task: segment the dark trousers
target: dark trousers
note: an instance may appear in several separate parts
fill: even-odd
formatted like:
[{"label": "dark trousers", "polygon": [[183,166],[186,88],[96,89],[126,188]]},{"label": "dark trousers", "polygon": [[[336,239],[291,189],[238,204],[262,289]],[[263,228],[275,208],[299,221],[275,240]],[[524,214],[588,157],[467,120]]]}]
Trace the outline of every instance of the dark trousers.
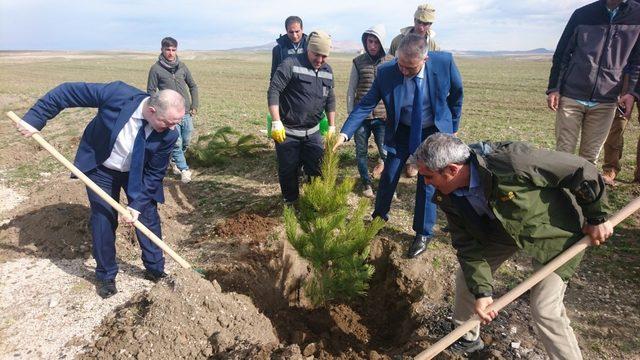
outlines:
[{"label": "dark trousers", "polygon": [[[101,280],[115,279],[118,271],[118,266],[116,261],[115,234],[118,224],[118,213],[110,205],[87,187],[87,191],[91,209],[91,216],[90,220],[93,244],[93,256],[96,261],[96,279]],[[121,172],[109,169],[104,166],[100,166],[86,174],[89,178],[114,199],[119,202],[120,192],[124,188],[127,193],[128,172]],[[136,233],[142,252],[142,260],[146,269],[155,273],[164,272],[164,258],[162,250],[157,246],[146,236],[136,229]],[[161,227],[156,202],[152,201],[141,213],[138,220],[159,237],[161,237]]]},{"label": "dark trousers", "polygon": [[[388,151],[384,169],[382,173],[376,198],[375,207],[372,217],[381,217],[386,221],[389,217],[388,215],[393,197],[404,165],[410,155],[408,147],[409,139],[410,127],[399,123],[395,136],[395,152]],[[432,203],[431,199],[435,190],[432,186],[427,186],[424,182],[422,175],[418,175],[416,190],[414,215],[413,224],[413,230],[418,234],[429,236],[433,236],[433,227],[436,221],[436,205]],[[433,126],[422,129],[422,140],[437,131],[436,126]]]},{"label": "dark trousers", "polygon": [[321,173],[321,162],[324,151],[323,139],[319,132],[303,137],[299,137],[288,135],[283,143],[275,143],[278,166],[279,181],[283,197],[286,202],[291,202],[297,200],[299,196],[298,169],[300,164],[304,165],[305,173],[310,176],[319,176]]}]

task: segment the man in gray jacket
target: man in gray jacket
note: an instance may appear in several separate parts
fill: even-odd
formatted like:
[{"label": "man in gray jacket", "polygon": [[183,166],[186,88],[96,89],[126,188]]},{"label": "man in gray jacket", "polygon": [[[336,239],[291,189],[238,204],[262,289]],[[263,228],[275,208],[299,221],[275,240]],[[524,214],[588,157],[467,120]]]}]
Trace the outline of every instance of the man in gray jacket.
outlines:
[{"label": "man in gray jacket", "polygon": [[[347,93],[347,111],[350,113],[363,96],[368,92],[376,76],[378,66],[392,59],[391,55],[386,54],[384,48],[385,30],[384,25],[378,24],[366,30],[362,35],[362,41],[365,52],[354,58]],[[379,178],[384,168],[384,161],[386,157],[386,152],[383,147],[385,129],[386,111],[382,102],[380,102],[359,128],[354,136],[356,147],[356,156],[359,172],[363,185],[363,195],[369,198],[374,198],[371,180],[368,171],[368,142],[372,132],[380,157],[376,166],[373,171],[373,178]]]},{"label": "man in gray jacket", "polygon": [[[612,0],[599,0],[575,10],[569,20],[556,48],[550,73],[547,94],[548,107],[556,113],[555,133],[556,137],[556,150],[573,153],[580,142],[579,155],[595,164],[611,126],[618,104],[625,117],[629,117],[634,102],[637,97],[636,88],[640,71],[640,5],[634,1]],[[629,76],[627,93],[622,94],[623,77],[625,71]]]},{"label": "man in gray jacket", "polygon": [[172,153],[171,158],[171,168],[175,175],[180,175],[182,183],[187,183],[191,181],[192,174],[186,161],[185,153],[190,141],[191,135],[193,131],[193,122],[192,117],[196,115],[198,106],[198,88],[189,70],[185,64],[178,59],[177,52],[178,41],[171,37],[165,37],[161,42],[161,53],[157,61],[151,68],[149,72],[147,87],[147,93],[152,94],[159,90],[171,89],[180,93],[185,98],[185,114],[180,125],[176,126],[179,136]]}]

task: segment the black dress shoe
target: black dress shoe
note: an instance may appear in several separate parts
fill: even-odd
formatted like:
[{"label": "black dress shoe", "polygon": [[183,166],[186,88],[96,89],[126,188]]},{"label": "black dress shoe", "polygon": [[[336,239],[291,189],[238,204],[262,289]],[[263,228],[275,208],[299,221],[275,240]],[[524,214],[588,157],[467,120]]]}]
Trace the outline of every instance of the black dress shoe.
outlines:
[{"label": "black dress shoe", "polygon": [[460,339],[450,346],[448,349],[452,354],[466,357],[473,353],[480,351],[484,349],[484,343],[480,337],[476,341],[471,341]]},{"label": "black dress shoe", "polygon": [[108,298],[114,295],[118,292],[117,287],[116,289],[115,279],[111,279],[109,280],[98,280],[97,287],[97,291],[98,295],[102,297],[104,299]]},{"label": "black dress shoe", "polygon": [[165,278],[169,275],[163,271],[159,273],[157,272],[153,272],[149,270],[145,270],[144,274],[144,278],[151,281],[156,283],[164,278]]},{"label": "black dress shoe", "polygon": [[424,252],[427,248],[428,243],[431,241],[431,237],[423,235],[417,234],[415,237],[413,242],[409,248],[407,255],[410,258],[414,258]]}]

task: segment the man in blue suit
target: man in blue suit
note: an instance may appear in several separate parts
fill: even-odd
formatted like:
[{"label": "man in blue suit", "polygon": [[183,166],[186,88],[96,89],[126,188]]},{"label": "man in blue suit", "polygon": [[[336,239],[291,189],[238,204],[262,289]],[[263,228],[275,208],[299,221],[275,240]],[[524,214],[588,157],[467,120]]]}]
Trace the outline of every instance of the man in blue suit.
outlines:
[{"label": "man in blue suit", "polygon": [[[156,205],[164,201],[162,181],[165,175],[171,153],[178,136],[175,126],[179,124],[184,114],[184,100],[180,94],[172,90],[163,90],[151,96],[122,82],[114,82],[106,84],[80,83],[65,83],[55,88],[42,97],[24,116],[25,123],[19,129],[23,135],[30,136],[44,127],[47,121],[53,118],[66,108],[81,107],[98,108],[98,113],[86,127],[78,148],[74,165],[117,201],[119,201],[120,191],[124,189],[128,199],[130,216],[125,222],[132,223],[139,219],[146,226],[161,238],[160,220]],[[118,271],[115,250],[115,231],[118,224],[117,211],[87,187],[91,211],[91,223],[93,246],[93,256],[96,261],[97,292],[101,297],[107,298],[118,292],[114,281]],[[165,276],[163,251],[141,232],[136,231],[141,248],[146,277],[154,282]]]},{"label": "man in blue suit", "polygon": [[[427,43],[423,36],[409,34],[403,38],[397,51],[397,59],[381,66],[370,90],[351,113],[343,126],[336,147],[349,140],[378,102],[382,100],[386,108],[387,116],[384,144],[388,154],[380,181],[373,216],[388,220],[388,215],[395,190],[404,164],[424,139],[435,132],[456,133],[459,125],[463,98],[463,90],[461,77],[450,53],[442,52],[432,52],[427,56]],[[436,206],[430,201],[435,189],[431,186],[426,186],[421,175],[417,182],[413,228],[416,233],[415,239],[409,249],[408,256],[413,258],[425,251],[428,243],[433,235],[433,226],[436,220]]]}]

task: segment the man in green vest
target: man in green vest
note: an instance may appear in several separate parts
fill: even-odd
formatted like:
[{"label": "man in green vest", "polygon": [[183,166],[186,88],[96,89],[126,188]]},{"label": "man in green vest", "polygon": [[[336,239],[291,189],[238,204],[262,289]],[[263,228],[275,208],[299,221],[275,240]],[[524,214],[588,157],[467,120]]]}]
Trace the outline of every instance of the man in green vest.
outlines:
[{"label": "man in green vest", "polygon": [[[487,324],[498,315],[495,311],[487,312],[486,308],[493,302],[493,274],[499,266],[519,250],[532,257],[534,269],[540,268],[586,235],[590,235],[593,245],[601,245],[613,232],[612,224],[607,219],[605,184],[594,164],[573,154],[537,149],[528,144],[519,142],[481,143],[468,146],[455,136],[443,133],[437,133],[428,137],[415,152],[418,168],[426,184],[436,187],[434,201],[447,216],[452,240],[460,265],[456,278],[456,294],[453,319],[458,326],[475,313]],[[582,253],[566,263],[531,289],[531,309],[533,323],[551,359],[583,359],[563,304],[563,299],[567,281],[572,276],[582,257]],[[468,354],[484,348],[477,326],[450,347],[450,351],[459,354]]]},{"label": "man in green vest", "polygon": [[[362,35],[362,41],[364,49],[364,53],[354,58],[347,92],[347,110],[349,114],[363,96],[368,92],[375,78],[378,66],[392,59],[391,55],[386,54],[384,48],[385,30],[384,25],[379,24],[367,29]],[[384,161],[386,157],[386,152],[383,147],[385,128],[386,112],[384,104],[380,102],[355,133],[354,137],[356,149],[356,156],[359,172],[363,185],[363,195],[369,198],[375,197],[372,187],[372,182],[369,176],[368,167],[368,142],[372,132],[380,156],[378,163],[373,170],[373,178],[379,178],[384,168]]]}]

